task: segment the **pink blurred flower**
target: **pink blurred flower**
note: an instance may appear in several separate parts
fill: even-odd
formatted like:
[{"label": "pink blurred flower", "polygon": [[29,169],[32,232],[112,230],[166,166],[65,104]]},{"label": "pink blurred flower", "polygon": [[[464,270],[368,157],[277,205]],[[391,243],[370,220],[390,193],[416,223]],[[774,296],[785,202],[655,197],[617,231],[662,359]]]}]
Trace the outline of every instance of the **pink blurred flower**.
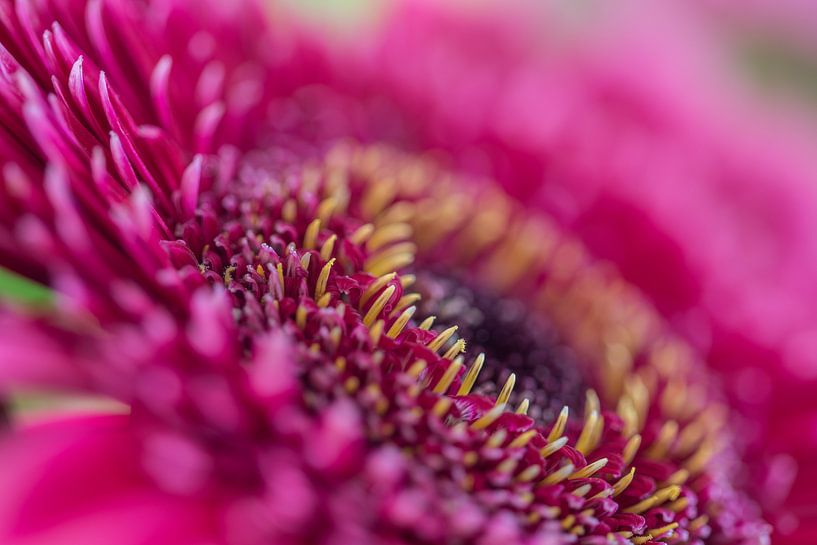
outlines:
[{"label": "pink blurred flower", "polygon": [[[796,138],[772,142],[725,105],[713,76],[689,43],[694,28],[666,27],[657,9],[646,32],[632,30],[632,11],[598,28],[599,42],[587,46],[541,35],[540,12],[523,4],[499,13],[465,13],[418,2],[396,7],[376,33],[347,44],[324,40],[278,19],[270,22],[254,3],[72,1],[0,4],[3,187],[0,205],[0,263],[56,290],[55,308],[48,317],[7,308],[0,331],[1,387],[49,387],[103,394],[128,407],[127,416],[63,417],[40,425],[13,422],[0,447],[0,480],[11,493],[0,507],[0,535],[9,543],[519,543],[765,543],[769,531],[742,490],[750,490],[774,514],[773,493],[790,481],[790,458],[769,458],[780,449],[802,457],[814,451],[808,441],[796,451],[779,419],[754,434],[767,407],[789,418],[791,407],[777,389],[803,383],[813,311],[805,301],[813,292],[812,195]],[[725,390],[738,412],[720,428],[725,396],[700,359],[735,377]],[[451,322],[467,341],[487,353],[466,370]],[[804,512],[796,523],[794,537],[813,531]],[[641,295],[597,259],[611,260]],[[563,403],[584,417],[556,417]],[[645,49],[659,39],[667,50]]]}]

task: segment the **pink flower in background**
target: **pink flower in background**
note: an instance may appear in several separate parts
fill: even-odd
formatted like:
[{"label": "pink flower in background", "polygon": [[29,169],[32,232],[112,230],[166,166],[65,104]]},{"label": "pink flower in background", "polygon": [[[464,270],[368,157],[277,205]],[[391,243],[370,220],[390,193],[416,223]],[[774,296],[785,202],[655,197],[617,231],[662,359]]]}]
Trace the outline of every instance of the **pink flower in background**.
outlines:
[{"label": "pink flower in background", "polygon": [[[522,3],[500,13],[444,9],[420,2],[396,5],[370,34],[342,43],[304,30],[297,20],[248,2],[51,0],[0,3],[2,197],[0,201],[0,264],[55,291],[50,309],[5,308],[0,319],[0,389],[12,397],[32,389],[104,400],[104,414],[80,415],[66,409],[32,421],[14,410],[0,442],[0,535],[4,544],[504,543],[768,543],[762,508],[777,521],[779,535],[802,540],[814,531],[799,487],[777,518],[797,458],[814,453],[811,435],[796,448],[778,416],[808,423],[811,414],[797,396],[809,370],[814,218],[809,163],[797,136],[770,138],[745,118],[700,57],[707,49],[673,12],[651,11],[648,31],[626,11],[596,28],[598,42],[578,45],[556,18]],[[807,467],[797,483],[811,483]]]}]

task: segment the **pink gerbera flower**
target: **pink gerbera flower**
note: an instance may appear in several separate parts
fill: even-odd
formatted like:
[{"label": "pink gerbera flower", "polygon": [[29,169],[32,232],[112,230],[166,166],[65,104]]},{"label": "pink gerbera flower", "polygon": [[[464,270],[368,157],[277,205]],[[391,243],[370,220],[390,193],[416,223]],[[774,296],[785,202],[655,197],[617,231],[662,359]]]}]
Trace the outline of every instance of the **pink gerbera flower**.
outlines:
[{"label": "pink gerbera flower", "polygon": [[[47,311],[7,307],[0,318],[0,387],[11,396],[25,390],[69,391],[103,403],[93,415],[66,412],[34,421],[14,414],[0,442],[0,533],[3,543],[24,544],[501,543],[558,544],[767,543],[770,530],[744,492],[746,473],[738,460],[744,446],[732,427],[727,401],[695,349],[664,321],[648,299],[585,248],[582,231],[518,200],[535,180],[513,187],[508,174],[538,171],[535,157],[519,154],[500,137],[525,128],[470,110],[495,96],[492,85],[470,85],[455,92],[429,79],[434,96],[399,88],[400,69],[377,79],[368,49],[342,55],[298,38],[270,19],[252,2],[21,1],[0,3],[2,198],[0,202],[0,264],[52,289],[55,297]],[[438,25],[456,32],[454,41],[475,46],[496,27],[478,19],[455,25],[444,13],[407,11],[417,29]],[[412,59],[430,70],[466,70],[456,57],[442,53]],[[496,59],[536,71],[519,44],[518,55]],[[503,131],[481,133],[479,114]],[[411,119],[426,110],[431,119]]]}]

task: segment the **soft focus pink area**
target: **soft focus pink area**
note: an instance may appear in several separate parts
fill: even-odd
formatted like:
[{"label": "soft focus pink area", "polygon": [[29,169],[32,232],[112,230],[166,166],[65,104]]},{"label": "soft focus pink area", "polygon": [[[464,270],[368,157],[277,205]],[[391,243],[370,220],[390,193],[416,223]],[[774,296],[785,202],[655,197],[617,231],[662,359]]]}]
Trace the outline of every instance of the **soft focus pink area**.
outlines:
[{"label": "soft focus pink area", "polygon": [[0,486],[5,491],[0,497],[0,541],[5,545],[107,545],[115,543],[125,545],[158,545],[170,543],[202,544],[211,543],[214,521],[211,514],[194,502],[175,499],[156,490],[144,476],[140,467],[138,446],[129,432],[127,416],[90,416],[86,417],[67,417],[30,425],[0,439]]},{"label": "soft focus pink area", "polygon": [[[555,214],[600,257],[613,261],[627,278],[641,288],[678,331],[709,354],[708,362],[722,373],[724,385],[738,408],[752,421],[743,430],[757,464],[757,498],[782,517],[777,539],[796,544],[815,531],[808,525],[816,507],[812,491],[817,478],[810,462],[817,450],[817,305],[817,156],[814,151],[817,133],[812,114],[796,105],[762,102],[728,63],[729,44],[707,16],[678,5],[630,2],[589,19],[595,21],[577,29],[545,9],[514,3],[519,9],[447,10],[421,2],[408,2],[388,17],[379,38],[364,37],[356,67],[332,45],[337,70],[329,76],[333,92],[365,97],[359,119],[376,120],[357,130],[416,146],[447,148],[457,165],[494,176],[523,202]],[[792,480],[792,455],[800,471],[788,505],[777,504]]]}]

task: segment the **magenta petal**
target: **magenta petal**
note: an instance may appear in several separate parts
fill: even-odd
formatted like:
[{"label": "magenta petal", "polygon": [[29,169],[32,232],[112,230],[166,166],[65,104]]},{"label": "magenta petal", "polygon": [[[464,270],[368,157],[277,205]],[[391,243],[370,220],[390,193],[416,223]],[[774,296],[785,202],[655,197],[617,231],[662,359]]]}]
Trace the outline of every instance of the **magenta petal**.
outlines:
[{"label": "magenta petal", "polygon": [[138,450],[129,432],[127,416],[95,416],[76,418],[64,418],[19,429],[0,439],[0,486],[5,492],[0,497],[0,541],[6,545],[42,545],[97,544],[146,545],[170,543],[190,544],[203,543],[208,532],[213,533],[206,511],[196,502],[182,502],[153,488],[143,477],[139,467]]}]

